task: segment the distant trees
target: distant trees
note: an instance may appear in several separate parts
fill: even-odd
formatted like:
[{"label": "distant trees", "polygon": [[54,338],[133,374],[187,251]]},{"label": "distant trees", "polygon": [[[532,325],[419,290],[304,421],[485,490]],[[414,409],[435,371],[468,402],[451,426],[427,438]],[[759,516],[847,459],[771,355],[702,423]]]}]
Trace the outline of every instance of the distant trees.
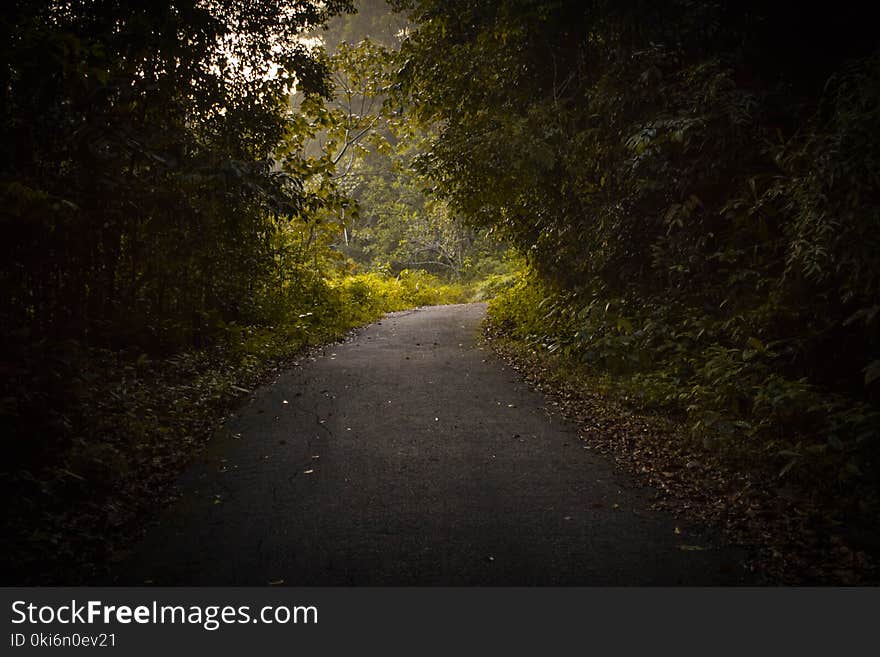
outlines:
[{"label": "distant trees", "polygon": [[430,195],[431,182],[415,167],[421,148],[429,142],[434,126],[416,124],[392,95],[399,60],[397,49],[408,28],[408,22],[381,0],[357,3],[358,13],[336,17],[325,31],[315,33],[328,47],[328,64],[331,70],[332,98],[326,103],[298,97],[294,101],[301,127],[293,132],[287,144],[288,152],[306,154],[306,160],[294,160],[294,167],[310,174],[308,188],[326,200],[322,238],[338,252],[361,266],[389,271],[395,275],[405,269],[423,269],[443,277],[475,277],[500,267],[503,247],[491,241],[477,239],[475,231],[459,222],[444,199]]}]

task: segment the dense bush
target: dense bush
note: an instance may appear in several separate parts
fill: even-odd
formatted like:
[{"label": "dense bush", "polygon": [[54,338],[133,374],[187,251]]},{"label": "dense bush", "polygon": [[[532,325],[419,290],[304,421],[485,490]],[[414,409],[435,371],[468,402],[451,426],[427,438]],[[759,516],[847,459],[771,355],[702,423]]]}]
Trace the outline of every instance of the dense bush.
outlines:
[{"label": "dense bush", "polygon": [[742,347],[723,346],[724,327],[712,318],[670,308],[664,304],[633,306],[623,299],[554,290],[532,272],[490,302],[490,314],[496,326],[509,336],[541,351],[557,354],[592,374],[593,384],[625,397],[641,407],[674,413],[686,418],[695,438],[712,449],[722,447],[739,458],[745,454],[784,475],[795,474],[809,476],[819,473],[842,481],[873,474],[876,464],[876,434],[880,419],[876,406],[840,393],[834,393],[806,379],[785,376],[785,357],[778,347],[750,337]]},{"label": "dense bush", "polygon": [[518,334],[627,381],[639,397],[688,412],[696,428],[743,440],[760,454],[784,452],[779,469],[818,453],[829,457],[844,478],[877,466],[880,381],[880,209],[880,129],[880,66],[876,38],[855,5],[798,9],[796,30],[788,4],[671,1],[579,2],[441,2],[404,2],[417,26],[402,46],[399,85],[420,120],[440,126],[439,135],[420,162],[455,208],[474,225],[491,228],[509,238],[529,260],[531,273],[492,308],[495,319]]}]

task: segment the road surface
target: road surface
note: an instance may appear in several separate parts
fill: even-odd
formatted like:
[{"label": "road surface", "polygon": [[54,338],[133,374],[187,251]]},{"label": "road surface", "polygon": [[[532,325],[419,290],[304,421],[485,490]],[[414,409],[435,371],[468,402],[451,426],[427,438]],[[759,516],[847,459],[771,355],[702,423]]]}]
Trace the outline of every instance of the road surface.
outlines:
[{"label": "road surface", "polygon": [[194,585],[680,585],[734,584],[746,581],[739,552],[719,546],[716,536],[690,528],[676,532],[682,521],[649,509],[653,491],[641,488],[602,457],[590,452],[574,426],[545,409],[546,400],[478,342],[484,304],[424,308],[393,314],[281,374],[276,381],[257,390],[179,482],[181,499],[159,515],[130,559],[119,570],[115,581],[121,584]]}]

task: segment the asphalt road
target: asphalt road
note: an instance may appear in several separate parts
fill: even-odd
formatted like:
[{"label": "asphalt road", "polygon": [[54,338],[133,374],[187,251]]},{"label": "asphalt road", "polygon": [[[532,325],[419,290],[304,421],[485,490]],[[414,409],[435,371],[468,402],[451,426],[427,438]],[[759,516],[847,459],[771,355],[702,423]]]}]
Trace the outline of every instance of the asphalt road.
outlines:
[{"label": "asphalt road", "polygon": [[332,345],[255,393],[179,482],[181,499],[160,515],[130,559],[119,568],[117,584],[198,585],[683,585],[734,584],[746,581],[739,552],[718,546],[717,538],[649,508],[654,491],[640,487],[586,447],[575,427],[545,409],[545,399],[478,342],[484,304],[424,308],[391,315],[341,344]]}]

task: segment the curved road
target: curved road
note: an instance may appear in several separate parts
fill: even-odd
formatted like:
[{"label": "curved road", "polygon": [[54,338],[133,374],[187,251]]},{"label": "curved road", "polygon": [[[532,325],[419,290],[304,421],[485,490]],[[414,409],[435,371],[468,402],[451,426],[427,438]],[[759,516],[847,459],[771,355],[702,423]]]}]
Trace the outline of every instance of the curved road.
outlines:
[{"label": "curved road", "polygon": [[214,585],[558,585],[733,584],[746,580],[738,552],[716,546],[709,534],[675,531],[679,521],[648,509],[652,495],[589,450],[572,425],[545,410],[543,396],[533,391],[477,341],[484,304],[424,308],[393,314],[281,375],[276,382],[258,390],[180,481],[181,499],[160,516],[116,581],[129,584]]}]

